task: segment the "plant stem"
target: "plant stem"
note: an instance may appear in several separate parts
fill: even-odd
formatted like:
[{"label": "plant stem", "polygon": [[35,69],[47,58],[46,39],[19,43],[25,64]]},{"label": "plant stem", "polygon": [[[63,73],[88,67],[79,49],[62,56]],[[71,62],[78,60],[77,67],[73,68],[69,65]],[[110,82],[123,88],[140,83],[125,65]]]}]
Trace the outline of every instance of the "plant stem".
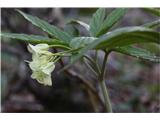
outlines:
[{"label": "plant stem", "polygon": [[95,61],[90,57],[86,55],[84,55],[84,59],[85,58],[91,63],[89,64],[88,64],[85,62],[89,67],[97,76],[101,73],[99,65],[95,62],[97,61]]},{"label": "plant stem", "polygon": [[106,112],[112,113],[112,108],[110,100],[108,93],[108,91],[106,87],[105,81],[103,79],[101,82],[100,80],[100,85],[102,90],[103,98],[104,96],[105,106]]},{"label": "plant stem", "polygon": [[59,48],[63,48],[69,50],[72,48],[62,45],[49,45],[50,47],[54,47],[55,49],[55,47]]},{"label": "plant stem", "polygon": [[110,112],[111,113],[112,112],[112,108],[110,100],[108,93],[108,92],[105,82],[105,76],[104,78],[105,72],[105,67],[106,69],[105,65],[106,66],[107,59],[109,52],[106,52],[104,58],[102,66],[101,73],[99,79],[100,85],[104,99],[105,103],[106,112]]}]

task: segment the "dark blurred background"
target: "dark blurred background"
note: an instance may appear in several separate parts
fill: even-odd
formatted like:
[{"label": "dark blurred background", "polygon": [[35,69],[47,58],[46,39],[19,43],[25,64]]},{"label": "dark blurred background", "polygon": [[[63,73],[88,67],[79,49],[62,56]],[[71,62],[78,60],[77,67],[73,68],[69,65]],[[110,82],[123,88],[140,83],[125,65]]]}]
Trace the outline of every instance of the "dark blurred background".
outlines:
[{"label": "dark blurred background", "polygon": [[[31,60],[31,54],[26,50],[27,43],[19,41],[3,38],[1,41],[1,88],[2,108],[2,112],[68,112],[66,113],[75,112],[104,112],[104,106],[103,101],[100,100],[101,94],[96,95],[95,91],[99,91],[99,87],[97,84],[96,78],[88,68],[80,62],[76,63],[69,71],[58,73],[58,71],[62,68],[63,64],[58,62],[56,65],[56,69],[52,74],[53,86],[47,87],[39,84],[36,80],[32,80],[30,76],[31,72],[27,64],[23,60]],[[160,64],[144,61],[120,54],[116,53],[112,53],[109,57],[106,81],[108,88],[114,112],[160,112]],[[50,23],[61,28],[66,28],[65,23],[72,19],[77,19],[88,23],[93,14],[96,10],[96,8],[26,8],[19,8],[26,13],[34,15],[49,22]],[[3,32],[7,32],[20,33],[46,35],[46,34],[31,24],[15,11],[15,8],[1,8],[1,28]],[[113,29],[125,26],[131,26],[140,25],[157,19],[157,17],[150,14],[141,9],[135,8],[129,10],[122,20],[117,24],[115,25]],[[147,49],[157,52],[159,55],[160,48],[153,45],[147,45]],[[86,32],[82,27],[76,26],[80,31],[81,35],[86,35]],[[99,51],[99,59],[100,63],[103,53]],[[112,10],[111,7],[110,9],[106,9],[108,13]]]}]

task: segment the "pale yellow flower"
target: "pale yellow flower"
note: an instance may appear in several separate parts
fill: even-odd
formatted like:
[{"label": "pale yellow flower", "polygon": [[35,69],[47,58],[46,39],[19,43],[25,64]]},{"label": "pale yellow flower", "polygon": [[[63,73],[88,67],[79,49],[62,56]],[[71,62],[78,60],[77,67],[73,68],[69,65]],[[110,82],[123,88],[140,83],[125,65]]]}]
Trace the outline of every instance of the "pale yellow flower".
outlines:
[{"label": "pale yellow flower", "polygon": [[29,62],[29,67],[30,67],[32,71],[32,75],[31,76],[32,78],[37,80],[39,83],[50,86],[52,85],[51,74],[51,73],[54,69],[55,67],[53,60],[52,62],[53,56],[53,54],[47,50],[49,50],[49,45],[47,44],[39,44],[35,46],[34,46],[30,44],[29,43],[28,48],[29,52],[32,53],[32,60],[33,61]]}]

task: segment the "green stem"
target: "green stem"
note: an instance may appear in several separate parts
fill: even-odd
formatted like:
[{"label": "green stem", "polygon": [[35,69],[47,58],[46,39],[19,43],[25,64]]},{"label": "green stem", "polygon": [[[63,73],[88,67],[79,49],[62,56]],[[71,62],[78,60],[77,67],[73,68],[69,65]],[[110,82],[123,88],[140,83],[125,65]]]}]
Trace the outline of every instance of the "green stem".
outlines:
[{"label": "green stem", "polygon": [[63,45],[49,45],[49,47],[53,47],[62,48],[69,50],[71,50],[71,48]]},{"label": "green stem", "polygon": [[100,68],[98,64],[90,57],[86,55],[84,55],[84,59],[85,58],[91,63],[87,65],[89,65],[91,70],[95,72],[94,73],[98,76],[100,73]]},{"label": "green stem", "polygon": [[52,55],[57,56],[72,56],[70,55],[65,55],[71,53],[78,51],[77,50],[79,49],[72,49],[70,50],[65,51],[54,53],[52,53]]},{"label": "green stem", "polygon": [[106,87],[105,81],[103,79],[101,82],[100,80],[100,85],[102,90],[103,98],[104,96],[105,106],[106,112],[111,113],[112,113],[112,108],[110,100],[108,93],[108,91]]},{"label": "green stem", "polygon": [[105,76],[104,78],[105,74],[105,68],[107,60],[107,59],[109,52],[106,52],[105,55],[102,66],[101,73],[99,79],[100,85],[102,92],[105,103],[106,112],[110,112],[111,113],[112,112],[112,108],[109,96],[107,88],[105,82]]},{"label": "green stem", "polygon": [[97,64],[98,60],[98,50],[95,50],[95,61]]}]

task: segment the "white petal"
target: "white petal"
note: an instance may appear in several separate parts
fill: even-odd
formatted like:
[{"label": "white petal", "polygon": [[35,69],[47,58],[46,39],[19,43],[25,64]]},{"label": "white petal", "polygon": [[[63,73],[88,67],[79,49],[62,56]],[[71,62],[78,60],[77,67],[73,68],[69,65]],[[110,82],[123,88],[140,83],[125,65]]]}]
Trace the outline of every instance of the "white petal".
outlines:
[{"label": "white petal", "polygon": [[39,83],[44,84],[44,79],[46,78],[46,74],[42,73],[43,72],[39,72],[35,71],[37,72],[34,71],[31,76],[31,78],[36,79]]},{"label": "white petal", "polygon": [[33,72],[31,76],[31,78],[36,80],[37,81],[41,84],[43,84],[43,79],[39,79],[39,76],[37,72]]},{"label": "white petal", "polygon": [[31,53],[35,53],[35,51],[36,51],[34,46],[30,44],[27,46],[28,51]]},{"label": "white petal", "polygon": [[38,44],[34,46],[30,44],[27,46],[29,52],[34,54],[35,53],[37,52],[38,53],[42,51],[48,51],[49,49],[49,45],[47,44]]},{"label": "white petal", "polygon": [[38,44],[34,47],[39,51],[48,51],[49,49],[49,45],[47,44]]},{"label": "white petal", "polygon": [[29,63],[29,68],[30,66],[31,70],[36,71],[40,70],[40,66],[38,62],[34,61],[33,61]]},{"label": "white petal", "polygon": [[52,74],[51,73],[55,68],[54,62],[50,62],[48,63],[47,63],[45,67],[44,66],[42,71],[45,72],[43,73],[50,75],[48,74]]},{"label": "white petal", "polygon": [[48,75],[42,72],[33,72],[31,76],[32,78],[37,80],[40,84],[42,84],[50,86],[52,85],[51,75]]},{"label": "white petal", "polygon": [[52,80],[50,75],[47,75],[44,80],[44,85],[52,86]]}]

